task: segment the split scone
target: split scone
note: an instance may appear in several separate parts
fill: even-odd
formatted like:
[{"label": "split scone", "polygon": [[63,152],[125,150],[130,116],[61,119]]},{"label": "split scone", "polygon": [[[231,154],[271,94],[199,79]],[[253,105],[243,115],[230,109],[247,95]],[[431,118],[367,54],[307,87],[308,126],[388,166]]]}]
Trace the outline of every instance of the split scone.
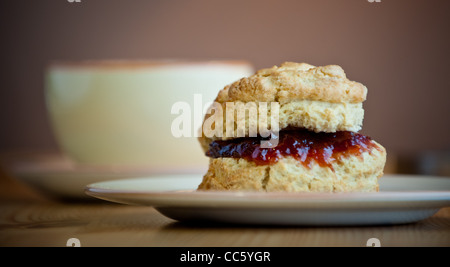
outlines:
[{"label": "split scone", "polygon": [[[269,147],[260,146],[263,141],[268,139],[252,133],[252,125],[264,126],[257,129],[273,129],[272,120],[258,120],[261,115],[259,110],[257,116],[238,116],[238,112],[231,112],[233,124],[223,120],[223,126],[215,126],[216,135],[207,134],[204,129],[199,141],[210,160],[209,168],[198,190],[227,190],[281,192],[367,192],[378,191],[378,178],[382,176],[386,158],[386,151],[382,146],[367,136],[357,133],[361,128],[364,115],[362,104],[367,95],[367,88],[362,84],[349,80],[341,67],[334,65],[318,67],[303,63],[286,62],[279,67],[264,69],[249,77],[242,78],[220,91],[215,101],[216,105],[220,105],[224,115],[231,106],[226,103],[278,103],[278,132],[270,137],[277,140],[276,145]],[[244,119],[241,135],[231,137],[226,134],[230,127],[234,128]],[[207,114],[204,121],[208,120],[213,114]],[[263,112],[276,112],[269,108]]]}]

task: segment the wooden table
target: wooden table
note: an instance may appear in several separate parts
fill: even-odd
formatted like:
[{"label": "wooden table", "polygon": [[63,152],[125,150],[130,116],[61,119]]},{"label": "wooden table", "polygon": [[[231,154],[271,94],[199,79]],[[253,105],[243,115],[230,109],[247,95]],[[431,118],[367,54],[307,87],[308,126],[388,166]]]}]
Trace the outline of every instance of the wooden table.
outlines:
[{"label": "wooden table", "polygon": [[64,202],[47,199],[9,177],[4,172],[0,174],[0,246],[66,246],[69,239],[76,238],[82,246],[171,246],[186,247],[193,246],[200,247],[217,246],[221,247],[252,246],[262,247],[315,246],[365,246],[369,238],[378,238],[383,246],[450,246],[450,208],[442,209],[431,218],[417,223],[404,225],[363,227],[289,227],[237,226],[208,224],[202,225],[187,225],[168,219],[150,207],[127,206],[98,201],[90,203],[82,202]]}]

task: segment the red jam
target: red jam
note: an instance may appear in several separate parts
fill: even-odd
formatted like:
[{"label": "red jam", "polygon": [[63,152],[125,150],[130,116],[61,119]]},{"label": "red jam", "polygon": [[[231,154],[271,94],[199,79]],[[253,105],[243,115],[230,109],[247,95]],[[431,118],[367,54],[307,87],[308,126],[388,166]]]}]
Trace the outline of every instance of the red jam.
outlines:
[{"label": "red jam", "polygon": [[369,152],[374,148],[379,149],[370,137],[357,133],[347,131],[343,131],[334,133],[317,133],[300,129],[302,130],[282,131],[279,135],[279,142],[276,147],[264,148],[260,148],[261,138],[242,138],[224,141],[215,141],[210,144],[210,148],[206,155],[212,158],[243,158],[249,161],[252,161],[258,165],[268,165],[273,164],[283,157],[291,156],[309,167],[313,160],[318,163],[321,167],[327,167],[332,168],[332,163],[339,160],[343,157],[350,155],[360,155],[365,152]]}]

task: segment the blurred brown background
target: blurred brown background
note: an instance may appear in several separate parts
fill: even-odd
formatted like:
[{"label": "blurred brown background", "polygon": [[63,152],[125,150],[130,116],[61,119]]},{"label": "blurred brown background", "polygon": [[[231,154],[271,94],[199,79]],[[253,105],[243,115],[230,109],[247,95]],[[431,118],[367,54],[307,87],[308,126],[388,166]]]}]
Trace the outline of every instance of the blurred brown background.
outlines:
[{"label": "blurred brown background", "polygon": [[450,1],[383,0],[379,3],[370,3],[366,0],[276,0],[234,0],[220,1],[198,0],[83,0],[79,3],[70,3],[66,0],[17,0],[0,2],[1,69],[2,85],[0,91],[0,152],[24,150],[49,151],[58,149],[50,128],[43,95],[45,66],[51,60],[184,58],[191,59],[242,59],[251,61],[257,68],[269,67],[287,61],[307,62],[314,65],[337,64],[342,66],[350,79],[361,82],[369,88],[363,131],[384,145],[392,155],[419,155],[423,152],[434,157],[434,150],[444,157],[444,166],[449,164],[447,151],[450,147],[450,67]]}]

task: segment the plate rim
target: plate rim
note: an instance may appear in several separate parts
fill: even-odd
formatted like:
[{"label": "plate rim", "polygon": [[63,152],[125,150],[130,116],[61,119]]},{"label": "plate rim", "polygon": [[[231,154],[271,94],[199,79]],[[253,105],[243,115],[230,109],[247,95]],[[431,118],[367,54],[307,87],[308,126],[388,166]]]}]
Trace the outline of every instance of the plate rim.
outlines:
[{"label": "plate rim", "polygon": [[[309,209],[313,208],[320,209],[387,209],[410,208],[437,208],[450,206],[450,190],[434,191],[430,190],[418,191],[396,191],[364,192],[320,193],[255,192],[229,191],[200,191],[172,190],[160,191],[119,190],[107,188],[99,188],[99,185],[112,182],[127,182],[143,179],[152,179],[156,177],[139,177],[141,178],[124,179],[94,183],[86,186],[84,191],[87,195],[109,201],[126,204],[133,204],[157,207],[187,207],[208,208],[212,207],[223,208],[271,208],[294,209]],[[446,177],[432,176],[412,176],[416,178],[433,177],[440,179],[450,179]],[[393,178],[412,177],[408,175],[389,175]],[[173,175],[178,177],[183,175]]]}]

